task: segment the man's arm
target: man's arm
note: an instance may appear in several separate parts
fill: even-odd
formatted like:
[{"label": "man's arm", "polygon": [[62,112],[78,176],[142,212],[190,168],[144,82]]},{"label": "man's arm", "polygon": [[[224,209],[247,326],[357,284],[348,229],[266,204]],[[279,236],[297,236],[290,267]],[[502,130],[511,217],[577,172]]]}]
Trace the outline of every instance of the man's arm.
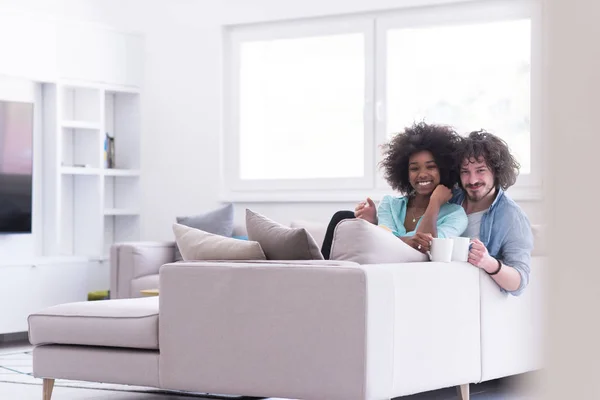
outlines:
[{"label": "man's arm", "polygon": [[475,239],[469,256],[469,262],[490,274],[496,272],[500,266],[500,270],[498,273],[491,276],[498,285],[506,291],[516,296],[520,295],[529,283],[531,252],[533,248],[533,237],[529,222],[524,214],[517,213],[511,220],[508,231],[505,236],[505,242],[501,249],[501,253],[497,259],[492,257],[488,252],[483,243]]},{"label": "man's arm", "polygon": [[516,292],[521,286],[522,279],[521,274],[516,268],[507,265],[492,257],[488,253],[488,257],[484,262],[481,268],[490,274],[498,270],[500,262],[501,266],[500,271],[496,274],[491,276],[492,278],[500,287],[509,292]]}]

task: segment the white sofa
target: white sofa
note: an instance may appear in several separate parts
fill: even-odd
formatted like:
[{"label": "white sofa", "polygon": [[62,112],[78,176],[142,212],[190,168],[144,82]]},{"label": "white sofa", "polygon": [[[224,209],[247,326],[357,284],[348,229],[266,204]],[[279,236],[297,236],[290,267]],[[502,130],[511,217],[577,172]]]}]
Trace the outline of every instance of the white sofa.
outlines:
[{"label": "white sofa", "polygon": [[[382,400],[447,387],[464,385],[540,369],[539,347],[542,339],[540,323],[545,257],[534,256],[530,287],[519,297],[502,294],[490,277],[467,263],[410,263],[363,265],[336,261],[169,262],[173,244],[130,243],[113,247],[112,295],[137,297],[138,290],[160,286],[160,298],[126,299],[69,304],[53,307],[30,316],[30,339],[34,346],[34,376],[45,378],[47,388],[55,378],[64,378],[152,386],[161,388],[238,395],[307,399]],[[165,264],[154,268],[152,260]],[[318,242],[323,238],[313,230]]]}]

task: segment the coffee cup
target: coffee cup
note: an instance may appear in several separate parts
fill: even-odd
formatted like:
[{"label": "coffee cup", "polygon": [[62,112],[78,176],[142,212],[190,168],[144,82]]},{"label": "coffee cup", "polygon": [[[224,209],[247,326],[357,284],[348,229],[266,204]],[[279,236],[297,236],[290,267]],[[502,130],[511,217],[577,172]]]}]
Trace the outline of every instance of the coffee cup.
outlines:
[{"label": "coffee cup", "polygon": [[446,238],[434,238],[432,241],[430,254],[432,262],[452,262],[453,248],[454,243],[452,239]]},{"label": "coffee cup", "polygon": [[457,237],[453,238],[453,242],[452,261],[467,262],[469,254],[470,246],[470,238],[464,237]]}]

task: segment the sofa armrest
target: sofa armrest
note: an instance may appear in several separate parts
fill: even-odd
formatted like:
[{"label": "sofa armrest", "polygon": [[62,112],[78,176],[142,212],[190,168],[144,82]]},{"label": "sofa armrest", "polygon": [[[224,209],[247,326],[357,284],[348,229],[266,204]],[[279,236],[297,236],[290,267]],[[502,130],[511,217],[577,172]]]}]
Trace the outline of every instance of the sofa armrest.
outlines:
[{"label": "sofa armrest", "polygon": [[345,400],[379,400],[444,387],[478,381],[480,377],[478,270],[463,263],[428,263],[376,265],[306,265],[206,262],[167,263],[160,270],[160,304],[159,335],[161,388],[264,397]]},{"label": "sofa armrest", "polygon": [[530,283],[521,295],[515,296],[502,292],[497,284],[484,272],[480,272],[481,302],[482,377],[483,381],[534,371],[543,367],[544,317],[546,313],[545,305],[547,304],[545,291],[547,280],[549,257],[532,257]]},{"label": "sofa armrest", "polygon": [[175,242],[125,242],[123,243],[117,243],[111,246],[110,255],[110,294],[112,299],[139,297],[139,293],[132,293],[131,283],[134,279],[150,275],[158,275],[160,266],[174,261]]},{"label": "sofa armrest", "polygon": [[366,270],[375,267],[388,271],[395,288],[394,309],[394,397],[402,396],[470,383],[480,382],[481,375],[480,314],[479,269],[465,262],[440,263],[436,262],[363,265]]}]

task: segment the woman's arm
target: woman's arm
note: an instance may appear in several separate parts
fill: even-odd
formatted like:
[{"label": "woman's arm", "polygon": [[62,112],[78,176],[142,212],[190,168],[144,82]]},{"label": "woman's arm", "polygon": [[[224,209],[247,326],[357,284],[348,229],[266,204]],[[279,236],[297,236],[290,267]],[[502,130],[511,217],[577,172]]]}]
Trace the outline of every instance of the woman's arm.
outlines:
[{"label": "woman's arm", "polygon": [[435,189],[431,196],[428,206],[417,229],[417,232],[428,233],[434,237],[438,237],[438,218],[441,206],[447,202],[452,198],[452,193],[450,189],[445,186],[440,184]]},{"label": "woman's arm", "polygon": [[437,238],[452,238],[461,236],[465,231],[468,225],[468,218],[464,209],[460,206],[452,204],[447,204],[448,209],[453,209],[449,212],[445,211],[443,212],[448,212],[438,221],[437,232]]},{"label": "woman's arm", "polygon": [[397,228],[392,215],[391,196],[387,195],[382,198],[378,206],[377,215],[378,225],[385,227],[392,231],[395,235],[397,232]]}]

